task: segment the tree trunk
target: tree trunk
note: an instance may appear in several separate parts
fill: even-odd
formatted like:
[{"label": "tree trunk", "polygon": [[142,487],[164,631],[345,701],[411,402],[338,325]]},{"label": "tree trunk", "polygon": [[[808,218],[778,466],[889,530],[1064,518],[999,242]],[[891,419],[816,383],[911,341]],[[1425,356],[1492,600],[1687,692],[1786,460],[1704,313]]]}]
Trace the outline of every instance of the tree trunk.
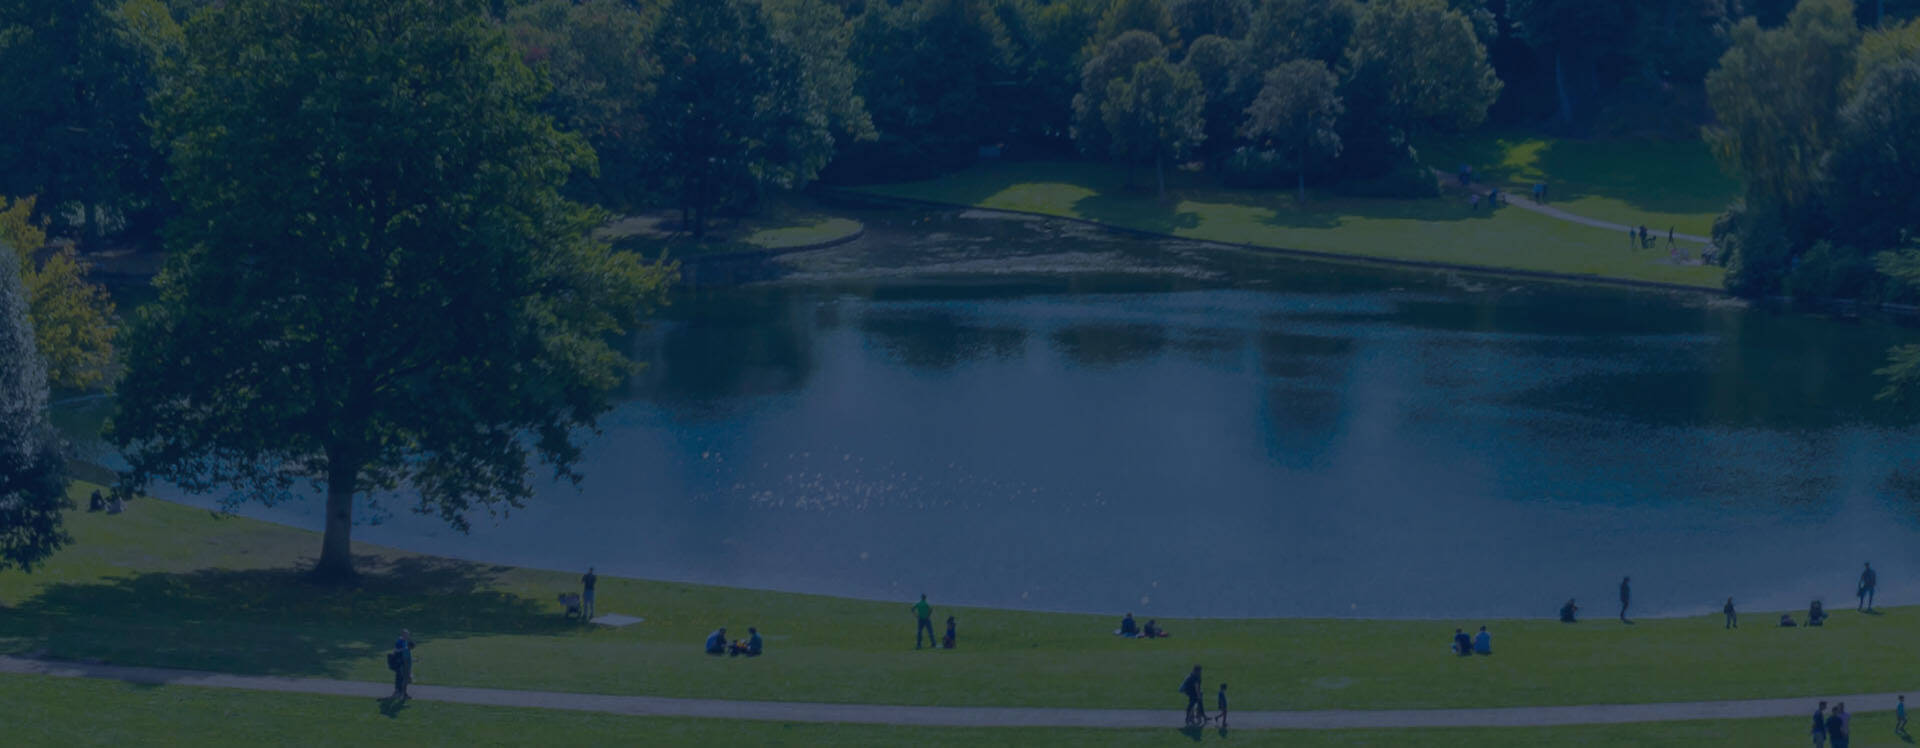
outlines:
[{"label": "tree trunk", "polygon": [[1164,158],[1162,154],[1156,153],[1155,162],[1155,169],[1157,185],[1157,191],[1159,199],[1164,200],[1166,196],[1164,173]]},{"label": "tree trunk", "polygon": [[314,570],[315,577],[328,580],[347,580],[356,576],[351,555],[351,537],[354,488],[357,479],[358,465],[335,450],[329,450],[328,465],[326,519],[321,554]]},{"label": "tree trunk", "polygon": [[1569,125],[1573,124],[1573,102],[1567,86],[1562,52],[1555,50],[1554,67],[1556,91],[1558,105],[1558,119],[1564,124]]}]

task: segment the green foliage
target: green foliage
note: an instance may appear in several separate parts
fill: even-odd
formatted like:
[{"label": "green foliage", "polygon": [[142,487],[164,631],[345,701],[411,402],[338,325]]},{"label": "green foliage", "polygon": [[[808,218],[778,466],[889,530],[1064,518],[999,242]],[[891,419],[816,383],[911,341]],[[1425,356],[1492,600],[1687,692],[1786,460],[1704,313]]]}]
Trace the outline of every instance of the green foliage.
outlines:
[{"label": "green foliage", "polygon": [[1920,19],[1877,30],[1868,31],[1863,35],[1855,52],[1855,61],[1852,73],[1848,76],[1845,87],[1846,95],[1850,98],[1854,96],[1870,74],[1883,67],[1897,64],[1920,57]]},{"label": "green foliage", "polygon": [[1147,32],[1131,31],[1114,38],[1083,66],[1080,90],[1073,99],[1074,123],[1072,134],[1074,141],[1083,153],[1090,155],[1111,154],[1112,140],[1103,118],[1111,83],[1124,77],[1130,78],[1135,66],[1151,60],[1165,60],[1166,49],[1158,38]]},{"label": "green foliage", "polygon": [[1338,155],[1342,146],[1336,126],[1345,109],[1337,92],[1337,79],[1324,63],[1317,60],[1296,60],[1269,71],[1259,94],[1246,112],[1247,118],[1240,132],[1245,137],[1265,147],[1285,154],[1297,173],[1300,199],[1305,200],[1305,176],[1308,170]]},{"label": "green foliage", "polygon": [[1017,11],[1004,17],[1020,86],[1008,92],[1007,114],[1013,133],[1056,141],[1070,141],[1074,119],[1073,98],[1081,86],[1082,68],[1090,56],[1087,49],[1099,21],[1099,5],[1093,0],[1056,0],[1042,4],[1034,0],[1014,0],[999,7]]},{"label": "green foliage", "polygon": [[1331,67],[1340,63],[1350,39],[1360,9],[1353,0],[1265,0],[1254,15],[1247,39],[1248,57],[1257,69],[1264,71],[1294,59],[1310,59],[1322,61]]},{"label": "green foliage", "polygon": [[44,367],[36,348],[28,312],[27,293],[21,281],[19,255],[5,242],[0,240],[0,571],[17,567],[29,572],[70,540],[62,526],[62,512],[67,507],[65,462],[57,447],[57,438],[47,420],[48,393]]},{"label": "green foliage", "polygon": [[1746,182],[1748,208],[1766,207],[1781,211],[1786,224],[1793,227],[1811,199],[1821,159],[1829,145],[1842,101],[1843,83],[1852,70],[1852,51],[1858,37],[1848,0],[1803,0],[1790,16],[1787,27],[1764,31],[1750,18],[1732,29],[1732,45],[1705,83],[1718,123],[1705,132],[1724,168],[1741,176]]},{"label": "green foliage", "polygon": [[1135,65],[1129,77],[1110,80],[1101,113],[1109,134],[1114,155],[1128,163],[1153,162],[1159,177],[1159,192],[1164,195],[1164,166],[1167,161],[1182,158],[1205,138],[1202,119],[1205,96],[1198,78],[1191,70],[1155,58]]},{"label": "green foliage", "polygon": [[1832,234],[1842,241],[1874,250],[1892,249],[1920,237],[1920,59],[1909,58],[1902,62],[1878,66],[1867,76],[1840,114],[1831,150],[1824,165],[1825,185],[1822,203],[1832,216]]},{"label": "green foliage", "polygon": [[160,159],[148,129],[149,93],[158,86],[155,53],[163,48],[167,17],[150,13],[150,3],[131,5],[125,13],[111,0],[0,0],[0,101],[6,101],[0,112],[0,194],[40,196],[39,209],[68,229],[66,210],[84,208],[88,239],[98,238],[108,210],[126,211],[150,207],[159,194]]},{"label": "green foliage", "polygon": [[1168,11],[1179,38],[1190,43],[1208,35],[1238,40],[1245,37],[1253,16],[1252,3],[1248,0],[1170,0],[1167,4]]},{"label": "green foliage", "polygon": [[1487,59],[1486,49],[1475,36],[1470,21],[1458,11],[1448,8],[1442,0],[1376,0],[1363,6],[1345,54],[1350,90],[1368,90],[1379,104],[1370,112],[1403,133],[1465,131],[1481,124],[1502,86]]},{"label": "green foliage", "polygon": [[1189,46],[1183,65],[1197,76],[1205,95],[1203,114],[1205,138],[1200,152],[1212,163],[1232,150],[1237,137],[1237,131],[1258,89],[1259,81],[1256,72],[1247,64],[1242,45],[1220,36],[1207,35],[1195,38]]},{"label": "green foliage", "polygon": [[1715,221],[1712,239],[1727,267],[1726,289],[1735,295],[1752,298],[1770,296],[1780,292],[1785,274],[1791,269],[1794,248],[1788,237],[1788,231],[1778,211],[1766,209],[1753,210],[1744,201],[1736,204]]},{"label": "green foliage", "polygon": [[747,0],[675,0],[663,10],[663,20],[652,41],[653,56],[661,62],[664,73],[659,85],[652,151],[657,162],[653,171],[662,191],[673,195],[687,225],[696,239],[703,237],[707,222],[716,207],[754,200],[764,188],[797,189],[814,179],[832,155],[835,142],[831,109],[819,89],[810,85],[804,55],[769,27],[758,3]]},{"label": "green foliage", "polygon": [[1004,122],[997,116],[994,92],[1014,77],[1009,35],[990,3],[980,0],[913,0],[895,7],[871,6],[858,21],[851,54],[860,71],[858,86],[880,137],[877,143],[843,149],[841,157],[866,178],[908,178],[928,175],[928,170],[955,168],[971,159],[979,145],[1004,136]]},{"label": "green foliage", "polygon": [[[1909,400],[1915,392],[1920,392],[1920,344],[1909,344],[1896,347],[1889,351],[1887,365],[1874,372],[1888,380],[1886,386],[1877,396],[1882,399],[1901,401]],[[1874,266],[1880,272],[1909,291],[1920,291],[1920,249],[1910,248],[1898,251],[1880,253],[1874,257]]]},{"label": "green foliage", "polygon": [[[172,144],[170,185],[182,213],[169,227],[170,258],[156,284],[160,299],[142,308],[126,339],[128,372],[107,437],[127,455],[133,484],[160,478],[194,492],[228,489],[227,501],[278,501],[302,480],[326,485],[328,499],[320,571],[351,574],[350,536],[355,498],[408,487],[418,497],[413,509],[465,529],[471,512],[517,509],[531,494],[529,461],[535,457],[573,479],[579,436],[608,405],[607,395],[633,368],[610,343],[657,297],[669,270],[614,253],[588,236],[601,217],[561,198],[560,185],[592,157],[584,144],[537,111],[546,91],[475,0],[228,0],[194,16],[177,87],[162,103],[161,128]],[[233,126],[267,120],[272,128]]]},{"label": "green foliage", "polygon": [[1180,38],[1165,0],[1111,0],[1099,23],[1092,41],[1096,48],[1104,47],[1125,33],[1136,31],[1141,31],[1152,35],[1165,45],[1173,47],[1178,45]]},{"label": "green foliage", "polygon": [[47,363],[46,377],[51,386],[64,389],[86,389],[105,382],[113,357],[114,307],[104,288],[85,281],[89,265],[69,247],[54,252],[42,263],[34,262],[34,253],[45,244],[45,234],[31,217],[35,200],[31,198],[9,202],[0,197],[0,242],[16,248],[18,266],[27,295],[37,348]]},{"label": "green foliage", "polygon": [[539,0],[514,9],[507,21],[508,29],[527,64],[543,69],[551,85],[543,107],[563,129],[583,136],[597,154],[597,167],[575,176],[569,183],[570,192],[615,210],[634,210],[651,197],[650,150],[651,99],[660,73],[658,63],[648,55],[647,41],[657,20],[650,11],[621,0]]}]

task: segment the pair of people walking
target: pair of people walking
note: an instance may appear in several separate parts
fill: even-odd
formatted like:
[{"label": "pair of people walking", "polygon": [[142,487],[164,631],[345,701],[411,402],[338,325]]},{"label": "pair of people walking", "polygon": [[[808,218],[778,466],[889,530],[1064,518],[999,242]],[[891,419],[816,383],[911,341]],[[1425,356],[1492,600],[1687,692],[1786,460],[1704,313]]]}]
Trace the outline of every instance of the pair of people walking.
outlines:
[{"label": "pair of people walking", "polygon": [[1836,703],[1830,713],[1827,709],[1827,702],[1821,701],[1814,714],[1810,735],[1815,748],[1823,748],[1829,744],[1834,748],[1848,748],[1851,736],[1850,729],[1851,715],[1845,711],[1844,703]]},{"label": "pair of people walking", "polygon": [[1223,730],[1227,725],[1228,704],[1226,683],[1221,683],[1217,693],[1217,714],[1210,717],[1204,710],[1202,678],[1202,666],[1196,665],[1180,685],[1179,692],[1187,696],[1188,700],[1185,710],[1185,723],[1189,726],[1202,725],[1209,721],[1216,721]]}]

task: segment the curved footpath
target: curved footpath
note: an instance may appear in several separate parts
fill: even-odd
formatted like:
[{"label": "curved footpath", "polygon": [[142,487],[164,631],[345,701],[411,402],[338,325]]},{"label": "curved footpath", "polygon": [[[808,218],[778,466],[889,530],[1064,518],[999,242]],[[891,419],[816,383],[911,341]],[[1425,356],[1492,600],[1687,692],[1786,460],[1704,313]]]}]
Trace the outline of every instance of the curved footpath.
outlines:
[{"label": "curved footpath", "polygon": [[[632,716],[740,719],[765,721],[935,727],[1174,728],[1179,698],[1170,696],[1165,710],[1121,710],[1042,708],[955,707],[717,700],[418,685],[410,689],[416,700],[505,707],[523,707],[593,712]],[[1762,700],[1471,709],[1393,710],[1254,711],[1231,713],[1234,726],[1241,729],[1316,729],[1556,726],[1806,716],[1819,696]],[[200,671],[50,661],[0,656],[0,673],[107,679],[146,685],[187,686],[384,699],[392,691],[389,684],[358,681],[226,674]],[[1824,699],[1862,705],[1855,712],[1885,711],[1876,705],[1894,703],[1896,693],[1828,696]]]},{"label": "curved footpath", "polygon": [[[1568,212],[1534,201],[1529,197],[1520,195],[1509,190],[1503,193],[1503,206],[1517,207],[1561,220],[1616,232],[1633,231],[1636,227],[1596,219]],[[1711,244],[1711,238],[1683,233],[1673,233],[1675,240],[1703,244]],[[1457,178],[1437,169],[1431,169],[1444,187],[1450,186],[1458,188]],[[1483,183],[1474,183],[1467,189],[1474,194],[1487,196],[1493,187]],[[1660,232],[1650,229],[1649,233],[1657,239]]]}]

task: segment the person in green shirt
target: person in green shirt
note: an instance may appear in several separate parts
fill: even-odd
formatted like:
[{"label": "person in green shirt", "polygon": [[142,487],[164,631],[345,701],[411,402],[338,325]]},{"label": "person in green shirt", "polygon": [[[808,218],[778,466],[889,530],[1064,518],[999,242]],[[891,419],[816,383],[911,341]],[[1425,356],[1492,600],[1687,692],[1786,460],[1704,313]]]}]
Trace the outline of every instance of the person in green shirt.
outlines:
[{"label": "person in green shirt", "polygon": [[920,597],[919,602],[910,607],[917,619],[916,638],[916,650],[921,649],[921,631],[925,632],[927,645],[933,645],[938,643],[931,623],[932,609],[927,600],[927,596],[923,593]]}]

